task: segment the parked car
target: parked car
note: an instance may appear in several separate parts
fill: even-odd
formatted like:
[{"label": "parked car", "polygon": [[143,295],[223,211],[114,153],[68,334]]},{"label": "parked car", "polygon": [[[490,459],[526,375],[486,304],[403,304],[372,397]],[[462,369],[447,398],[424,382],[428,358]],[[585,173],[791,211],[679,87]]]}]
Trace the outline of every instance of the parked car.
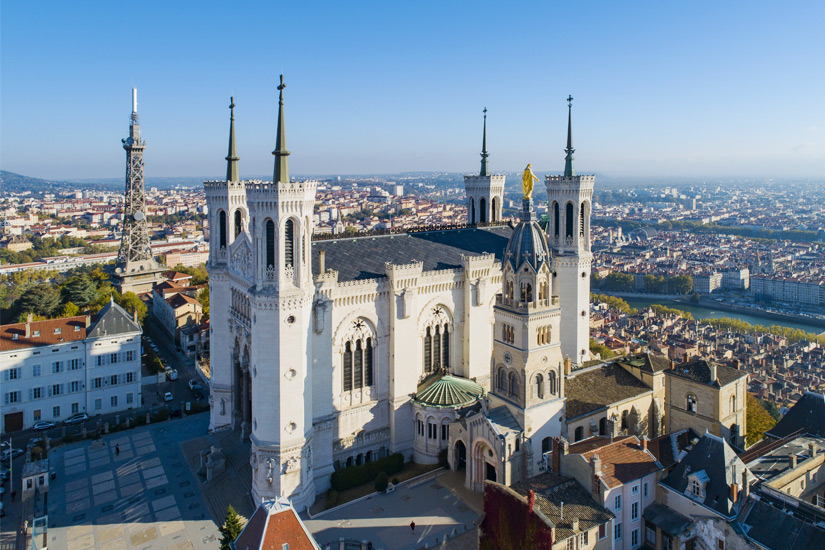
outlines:
[{"label": "parked car", "polygon": [[90,418],[87,413],[76,413],[64,421],[64,424],[71,425],[81,423],[86,421]]},{"label": "parked car", "polygon": [[11,448],[13,449],[7,449],[3,450],[0,454],[0,461],[6,462],[15,457],[21,455],[24,451],[21,449],[17,449]]},{"label": "parked car", "polygon": [[0,480],[4,481],[8,479],[9,477],[9,470],[6,468],[0,468]]},{"label": "parked car", "polygon": [[179,378],[178,372],[176,369],[168,368],[166,369],[167,379],[173,381],[177,381]]},{"label": "parked car", "polygon": [[33,425],[33,429],[37,431],[47,430],[48,429],[53,428],[57,425],[53,422],[47,421],[39,421]]},{"label": "parked car", "polygon": [[170,392],[165,392],[163,398],[165,402],[169,402],[173,400],[174,398],[173,394]]},{"label": "parked car", "polygon": [[191,379],[188,383],[189,387],[193,392],[202,390],[203,389],[199,382],[198,383],[195,379]]}]

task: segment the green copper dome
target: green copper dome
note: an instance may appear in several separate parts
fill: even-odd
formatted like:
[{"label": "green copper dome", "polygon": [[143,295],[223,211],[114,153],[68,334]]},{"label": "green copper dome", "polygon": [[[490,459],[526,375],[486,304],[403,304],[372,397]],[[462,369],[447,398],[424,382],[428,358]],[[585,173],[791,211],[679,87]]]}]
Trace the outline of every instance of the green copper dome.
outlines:
[{"label": "green copper dome", "polygon": [[435,407],[448,407],[452,408],[470,405],[477,401],[484,393],[482,386],[470,380],[450,375],[444,375],[414,396],[413,400],[421,405]]}]

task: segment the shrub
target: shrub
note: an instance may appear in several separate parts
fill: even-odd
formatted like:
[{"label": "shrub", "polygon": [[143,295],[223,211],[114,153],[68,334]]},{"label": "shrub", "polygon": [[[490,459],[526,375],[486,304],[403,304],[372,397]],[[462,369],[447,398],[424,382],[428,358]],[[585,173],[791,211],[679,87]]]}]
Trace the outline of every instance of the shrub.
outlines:
[{"label": "shrub", "polygon": [[397,473],[403,469],[404,459],[403,454],[396,453],[387,457],[358,466],[352,466],[340,469],[334,472],[331,477],[331,486],[338,492],[348,489],[373,481],[379,472],[384,472],[389,475]]},{"label": "shrub", "polygon": [[164,421],[169,418],[169,410],[165,408],[159,410],[155,413],[151,415],[151,422],[155,423]]},{"label": "shrub", "polygon": [[374,483],[375,490],[379,492],[383,492],[387,489],[389,482],[388,476],[386,472],[381,471],[377,474],[375,478]]},{"label": "shrub", "polygon": [[393,477],[392,480],[393,485],[398,485],[400,482],[399,478],[395,477]]},{"label": "shrub", "polygon": [[39,460],[44,457],[43,449],[39,446],[35,446],[32,450],[31,452],[32,460]]},{"label": "shrub", "polygon": [[326,508],[328,509],[333,507],[337,505],[339,498],[338,492],[334,489],[330,489],[327,494],[326,499]]}]

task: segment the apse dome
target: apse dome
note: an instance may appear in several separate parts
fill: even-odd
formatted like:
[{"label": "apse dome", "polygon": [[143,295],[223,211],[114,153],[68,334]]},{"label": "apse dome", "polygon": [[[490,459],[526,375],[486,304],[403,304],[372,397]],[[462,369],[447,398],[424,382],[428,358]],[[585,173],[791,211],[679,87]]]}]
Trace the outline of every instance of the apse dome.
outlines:
[{"label": "apse dome", "polygon": [[549,263],[548,267],[552,270],[552,259],[546,238],[538,223],[533,219],[534,215],[531,211],[522,216],[522,220],[515,228],[505,250],[505,257],[514,272],[519,270],[525,262],[529,263],[533,270],[537,272],[545,262]]}]

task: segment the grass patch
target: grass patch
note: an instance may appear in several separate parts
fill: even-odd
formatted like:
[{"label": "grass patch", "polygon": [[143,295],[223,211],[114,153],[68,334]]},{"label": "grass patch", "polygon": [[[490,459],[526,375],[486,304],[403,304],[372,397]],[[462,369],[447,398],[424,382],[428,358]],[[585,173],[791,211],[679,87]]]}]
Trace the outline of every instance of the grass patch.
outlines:
[{"label": "grass patch", "polygon": [[[337,498],[330,498],[329,493],[325,494],[323,499],[317,500],[325,502],[324,510],[352,501],[375,492],[374,481],[360,485],[337,493]],[[393,482],[396,478],[399,483],[439,468],[439,464],[417,464],[410,462],[406,462],[402,470],[393,476]]]}]

